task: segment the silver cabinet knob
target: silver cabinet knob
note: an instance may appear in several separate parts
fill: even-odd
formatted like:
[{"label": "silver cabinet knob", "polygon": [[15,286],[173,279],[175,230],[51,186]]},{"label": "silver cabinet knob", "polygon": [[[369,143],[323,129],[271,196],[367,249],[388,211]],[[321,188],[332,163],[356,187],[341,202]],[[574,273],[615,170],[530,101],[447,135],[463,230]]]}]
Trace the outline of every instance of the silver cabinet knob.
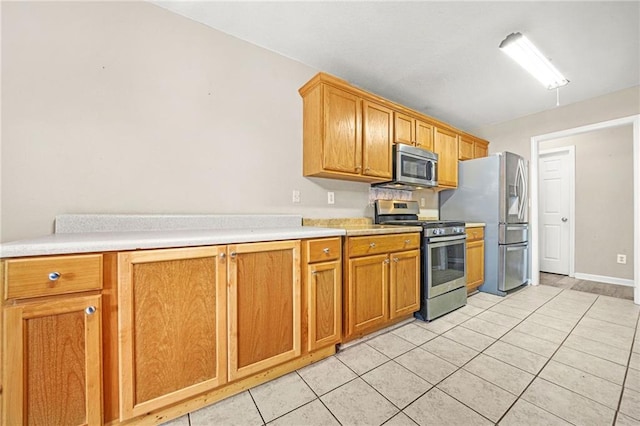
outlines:
[{"label": "silver cabinet knob", "polygon": [[324,248],[323,251],[325,254],[329,254],[330,250],[329,248]]},{"label": "silver cabinet knob", "polygon": [[393,258],[393,261],[397,263],[398,261],[399,263],[399,258],[395,257],[397,258]]},{"label": "silver cabinet knob", "polygon": [[97,309],[96,308],[95,306],[89,306],[85,309],[85,313],[88,315],[91,315],[95,313]]},{"label": "silver cabinet knob", "polygon": [[369,246],[372,248],[375,248],[376,247],[376,243],[375,242],[371,242]]},{"label": "silver cabinet knob", "polygon": [[220,253],[219,257],[220,257],[221,260],[224,260],[226,256],[226,254],[224,253]]},{"label": "silver cabinet knob", "polygon": [[567,222],[568,220],[568,218],[566,217],[562,217],[561,220],[563,222]]},{"label": "silver cabinet knob", "polygon": [[390,262],[390,261],[388,258],[384,260],[384,264],[389,264]]},{"label": "silver cabinet knob", "polygon": [[406,239],[405,242],[405,244],[408,244],[412,241],[410,239]]},{"label": "silver cabinet knob", "polygon": [[57,281],[61,276],[62,275],[58,272],[53,272],[49,273],[48,277],[50,281]]},{"label": "silver cabinet knob", "polygon": [[234,259],[236,258],[237,254],[236,252],[231,252],[230,255],[231,258]]}]

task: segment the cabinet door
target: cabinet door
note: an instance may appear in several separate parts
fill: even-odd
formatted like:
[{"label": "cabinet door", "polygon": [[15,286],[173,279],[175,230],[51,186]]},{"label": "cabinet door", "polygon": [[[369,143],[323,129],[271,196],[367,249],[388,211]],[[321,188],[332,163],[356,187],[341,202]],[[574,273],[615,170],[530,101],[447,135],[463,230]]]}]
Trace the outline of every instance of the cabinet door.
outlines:
[{"label": "cabinet door", "polygon": [[301,354],[301,334],[300,241],[282,241],[278,242],[229,245],[229,379],[233,380],[250,375],[295,358]]},{"label": "cabinet door", "polygon": [[402,143],[412,145],[414,145],[415,140],[415,136],[414,132],[415,126],[414,127],[415,120],[411,117],[404,114],[398,112],[394,112],[394,143]]},{"label": "cabinet door", "polygon": [[120,411],[122,419],[131,418],[216,387],[226,382],[226,304],[224,247],[202,247],[196,248],[153,250],[119,253],[118,262],[119,341],[120,347]]},{"label": "cabinet door", "polygon": [[322,157],[323,155],[323,168],[327,170],[351,173],[361,173],[362,167],[362,146],[361,117],[362,99],[348,92],[329,86],[324,86],[323,111],[324,135]]},{"label": "cabinet door", "polygon": [[363,161],[364,169],[362,173],[367,176],[381,177],[391,179],[392,175],[392,151],[393,111],[387,108],[369,101],[363,101]]},{"label": "cabinet door", "polygon": [[457,187],[458,177],[458,138],[457,134],[446,129],[442,129],[435,127],[434,151],[439,155],[438,162],[438,186],[453,187]]},{"label": "cabinet door", "polygon": [[417,147],[427,150],[434,151],[433,136],[434,129],[432,125],[416,119],[415,128],[415,142]]},{"label": "cabinet door", "polygon": [[467,282],[466,286],[468,292],[473,291],[478,287],[484,283],[484,240],[469,242],[466,244],[467,270]]},{"label": "cabinet door", "polygon": [[475,141],[474,146],[474,158],[479,158],[488,156],[488,143],[483,141]]},{"label": "cabinet door", "polygon": [[407,315],[419,310],[420,306],[420,250],[413,250],[399,253],[391,253],[390,258],[390,319]]},{"label": "cabinet door", "polygon": [[459,160],[468,160],[474,158],[474,141],[471,139],[464,136],[461,136],[459,140],[459,154],[458,156]]},{"label": "cabinet door", "polygon": [[307,282],[309,283],[308,296],[309,351],[324,347],[333,344],[339,343],[341,336],[342,299],[341,294],[342,286],[340,261],[333,261],[308,266],[308,273]]},{"label": "cabinet door", "polygon": [[388,307],[388,280],[389,260],[388,255],[376,255],[352,259],[349,259],[348,293],[347,335],[351,337],[386,322],[389,318]]},{"label": "cabinet door", "polygon": [[34,424],[71,425],[102,424],[101,313],[101,295],[94,295],[47,301],[9,307],[4,312],[3,420],[2,424],[9,425]]}]

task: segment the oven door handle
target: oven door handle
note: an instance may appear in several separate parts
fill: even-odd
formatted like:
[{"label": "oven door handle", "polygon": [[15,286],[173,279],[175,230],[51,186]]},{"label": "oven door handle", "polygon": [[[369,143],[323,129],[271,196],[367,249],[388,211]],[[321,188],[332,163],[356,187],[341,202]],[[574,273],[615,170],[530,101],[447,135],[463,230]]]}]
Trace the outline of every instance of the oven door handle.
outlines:
[{"label": "oven door handle", "polygon": [[431,240],[426,242],[427,245],[434,248],[449,245],[453,242],[459,241],[464,242],[466,239],[466,235],[458,236],[438,237],[436,239],[432,238]]}]

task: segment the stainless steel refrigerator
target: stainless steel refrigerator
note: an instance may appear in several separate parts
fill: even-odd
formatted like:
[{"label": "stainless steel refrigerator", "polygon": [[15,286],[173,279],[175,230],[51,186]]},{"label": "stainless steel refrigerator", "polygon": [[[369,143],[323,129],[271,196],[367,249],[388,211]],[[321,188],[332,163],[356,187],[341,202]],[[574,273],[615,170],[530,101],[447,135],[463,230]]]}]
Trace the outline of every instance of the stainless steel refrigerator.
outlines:
[{"label": "stainless steel refrigerator", "polygon": [[485,223],[485,282],[478,290],[503,296],[509,291],[527,283],[529,278],[528,267],[529,252],[528,233],[528,173],[526,160],[520,156],[509,152],[503,152],[486,157],[460,162],[458,188],[450,191],[441,191],[439,197],[440,219]]}]

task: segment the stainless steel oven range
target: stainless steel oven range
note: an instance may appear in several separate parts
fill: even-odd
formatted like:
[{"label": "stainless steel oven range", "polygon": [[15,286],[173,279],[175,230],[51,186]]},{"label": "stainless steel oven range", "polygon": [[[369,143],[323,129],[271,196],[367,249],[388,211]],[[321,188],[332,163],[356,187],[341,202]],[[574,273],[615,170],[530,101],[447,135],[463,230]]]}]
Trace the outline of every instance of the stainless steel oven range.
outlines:
[{"label": "stainless steel oven range", "polygon": [[429,321],[465,305],[467,300],[466,289],[466,236],[464,223],[455,221],[438,221],[418,220],[419,207],[417,201],[376,200],[375,205],[375,214],[374,221],[378,224],[413,225],[422,226],[421,255],[422,259],[421,276],[421,305],[420,310],[414,315],[421,320]]}]

